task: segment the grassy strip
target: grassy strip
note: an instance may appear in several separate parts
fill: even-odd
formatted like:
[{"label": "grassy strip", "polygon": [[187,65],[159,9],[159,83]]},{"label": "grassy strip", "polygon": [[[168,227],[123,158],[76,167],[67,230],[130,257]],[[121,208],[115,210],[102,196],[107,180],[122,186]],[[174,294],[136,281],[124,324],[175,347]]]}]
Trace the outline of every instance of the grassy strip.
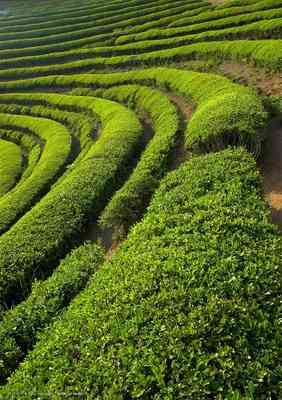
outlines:
[{"label": "grassy strip", "polygon": [[179,169],[165,178],[157,192],[146,216],[130,233],[128,239],[112,259],[99,270],[90,285],[70,306],[64,315],[42,334],[34,349],[0,392],[3,398],[29,400],[36,399],[43,393],[50,393],[59,400],[59,393],[80,393],[90,399],[177,399],[184,398],[194,400],[211,398],[226,399],[254,399],[279,398],[279,361],[281,354],[281,331],[279,327],[279,308],[281,300],[281,262],[282,242],[277,230],[267,222],[269,214],[259,194],[260,181],[255,162],[245,150],[237,149],[194,158]]},{"label": "grassy strip", "polygon": [[51,276],[45,281],[33,283],[31,294],[28,299],[4,314],[2,321],[0,323],[0,384],[4,383],[6,379],[13,371],[26,354],[34,345],[36,341],[36,337],[39,332],[61,314],[63,309],[67,307],[70,302],[86,285],[89,279],[97,270],[103,259],[103,249],[95,244],[86,244],[72,251],[60,264]]},{"label": "grassy strip", "polygon": [[171,152],[176,143],[179,124],[178,119],[177,110],[163,94],[156,90],[145,87],[133,85],[115,87],[107,90],[102,89],[93,92],[86,90],[78,91],[79,94],[92,94],[120,102],[124,102],[138,110],[147,112],[152,122],[152,127],[154,131],[154,136],[151,140],[132,174],[123,187],[118,191],[115,194],[104,210],[101,218],[102,226],[112,228],[118,236],[123,236],[127,232],[129,227],[141,217],[161,179],[167,171]]},{"label": "grassy strip", "polygon": [[19,177],[22,172],[22,155],[20,147],[14,143],[3,140],[0,140],[0,155],[1,153],[0,162],[0,197],[2,196],[14,187]]},{"label": "grassy strip", "polygon": [[46,276],[54,264],[67,253],[89,219],[94,220],[105,205],[106,201],[118,187],[122,169],[131,156],[142,134],[142,128],[134,114],[122,106],[103,99],[85,98],[101,118],[103,132],[98,141],[94,143],[82,160],[72,169],[61,183],[57,185],[46,195],[7,232],[0,237],[0,305],[4,308],[16,303],[29,293],[32,281],[38,276]]},{"label": "grassy strip", "polygon": [[35,118],[27,116],[23,116],[8,114],[0,114],[0,119],[1,125],[6,127],[27,130],[46,142],[40,159],[30,176],[20,185],[0,199],[0,233],[4,232],[21,216],[28,210],[41,195],[52,184],[54,180],[63,169],[67,161],[70,154],[71,144],[71,138],[66,128],[60,124],[53,121],[41,118]]}]

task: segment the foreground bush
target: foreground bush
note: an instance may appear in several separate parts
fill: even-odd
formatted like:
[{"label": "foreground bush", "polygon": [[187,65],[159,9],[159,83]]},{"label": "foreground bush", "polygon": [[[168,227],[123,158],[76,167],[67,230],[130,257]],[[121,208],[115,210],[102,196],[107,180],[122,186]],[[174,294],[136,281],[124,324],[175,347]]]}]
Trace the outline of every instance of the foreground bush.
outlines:
[{"label": "foreground bush", "polygon": [[[103,99],[89,98],[88,102],[92,104],[94,110],[101,119],[102,131],[99,138],[79,162],[71,169],[64,180],[52,188],[49,193],[45,196],[8,231],[0,237],[0,309],[9,307],[16,303],[29,293],[32,280],[39,276],[46,276],[54,267],[56,262],[66,254],[83,230],[90,219],[94,221],[104,207],[107,200],[118,187],[124,167],[134,152],[142,134],[142,128],[134,113],[119,104]],[[87,98],[83,99],[87,103]]]},{"label": "foreground bush", "polygon": [[103,252],[101,248],[95,244],[87,244],[72,251],[61,263],[52,275],[46,281],[34,283],[31,294],[28,299],[6,313],[0,323],[0,383],[3,383],[8,375],[12,372],[23,358],[27,351],[33,346],[36,341],[37,333],[54,320],[70,302],[72,298],[84,288],[90,276],[94,274],[101,263],[103,259]]},{"label": "foreground bush", "polygon": [[143,221],[132,230],[127,240],[114,257],[99,270],[90,285],[71,305],[63,317],[42,334],[37,345],[0,393],[4,399],[35,399],[51,392],[54,399],[60,399],[60,393],[79,393],[87,399],[231,399],[279,399],[282,394],[279,390],[279,360],[281,356],[281,323],[278,317],[281,298],[281,263],[282,241],[277,231],[268,221],[269,214],[259,194],[260,183],[254,160],[243,149],[231,150],[194,158],[164,179]]}]

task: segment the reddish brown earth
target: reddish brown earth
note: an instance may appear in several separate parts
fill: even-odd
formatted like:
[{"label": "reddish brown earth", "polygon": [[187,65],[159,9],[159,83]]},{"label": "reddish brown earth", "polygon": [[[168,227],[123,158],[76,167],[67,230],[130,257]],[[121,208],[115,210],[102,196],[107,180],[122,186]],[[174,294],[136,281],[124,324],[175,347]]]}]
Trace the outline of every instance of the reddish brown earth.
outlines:
[{"label": "reddish brown earth", "polygon": [[175,94],[169,93],[165,93],[171,102],[175,104],[181,116],[182,127],[181,131],[181,135],[179,135],[177,143],[172,155],[172,161],[170,166],[170,170],[173,170],[177,168],[190,157],[185,147],[184,138],[184,131],[189,120],[190,120],[193,113],[193,109],[192,105],[187,102],[184,98]]},{"label": "reddish brown earth", "polygon": [[271,209],[272,220],[279,228],[282,233],[282,123],[275,118],[270,125],[268,130],[263,153],[263,156],[259,163],[263,178],[263,189],[265,198]]},{"label": "reddish brown earth", "polygon": [[269,95],[282,95],[282,73],[271,73],[261,69],[253,67],[253,66],[235,63],[224,63],[219,66],[219,71],[225,75],[238,82],[243,84],[247,84],[258,89],[262,94]]}]

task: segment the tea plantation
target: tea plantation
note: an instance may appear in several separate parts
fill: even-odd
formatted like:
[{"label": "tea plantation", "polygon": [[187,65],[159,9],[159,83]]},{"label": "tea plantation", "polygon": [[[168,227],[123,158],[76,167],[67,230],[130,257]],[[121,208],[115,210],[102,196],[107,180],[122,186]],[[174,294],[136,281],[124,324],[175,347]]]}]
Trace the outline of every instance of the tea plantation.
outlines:
[{"label": "tea plantation", "polygon": [[282,287],[282,0],[105,0],[41,0],[1,0],[0,5],[0,400],[55,400],[70,399],[93,400],[282,400]]}]

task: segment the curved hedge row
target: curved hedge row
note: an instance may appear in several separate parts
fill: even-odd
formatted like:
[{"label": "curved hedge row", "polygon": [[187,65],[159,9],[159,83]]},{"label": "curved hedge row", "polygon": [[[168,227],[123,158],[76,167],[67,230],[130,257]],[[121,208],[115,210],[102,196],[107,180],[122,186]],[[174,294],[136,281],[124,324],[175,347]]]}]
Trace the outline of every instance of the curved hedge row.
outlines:
[{"label": "curved hedge row", "polygon": [[235,7],[220,9],[220,7],[216,7],[216,8],[212,10],[208,10],[205,12],[191,18],[184,17],[176,20],[168,26],[170,27],[178,27],[187,25],[191,24],[204,23],[202,22],[212,21],[233,16],[237,16],[241,14],[244,15],[250,13],[271,9],[279,8],[282,4],[281,0],[264,0],[256,2],[253,4],[245,4]]},{"label": "curved hedge row", "polygon": [[[156,40],[180,36],[186,34],[194,34],[203,32],[207,36],[206,32],[223,29],[225,33],[227,28],[232,28],[236,27],[238,29],[248,24],[259,21],[261,23],[266,20],[275,20],[275,18],[281,18],[282,14],[282,9],[276,8],[273,10],[261,10],[257,12],[251,13],[245,15],[233,16],[200,23],[190,24],[188,26],[172,28],[171,27],[164,29],[153,29],[133,35],[125,35],[118,38],[115,42],[117,45],[141,41],[152,40]],[[280,6],[282,6],[282,2],[280,2]]]},{"label": "curved hedge row", "polygon": [[27,210],[28,210],[46,189],[50,187],[55,178],[60,174],[66,163],[70,154],[71,144],[71,138],[69,133],[65,127],[56,122],[41,118],[8,114],[0,114],[0,125],[11,128],[27,130],[39,138],[46,142],[40,159],[33,170],[30,176],[13,190],[0,199],[0,233],[4,232]]},{"label": "curved hedge row", "polygon": [[19,114],[37,116],[54,120],[67,126],[72,135],[72,154],[70,158],[75,160],[75,162],[79,161],[92,144],[97,130],[97,119],[90,101],[90,103],[82,98],[49,93],[30,93],[26,94],[20,93],[15,93],[11,94],[6,94],[0,97],[0,111]]},{"label": "curved hedge row", "polygon": [[21,147],[23,153],[26,159],[25,169],[23,170],[18,184],[22,183],[26,178],[30,176],[36,165],[41,155],[41,149],[40,144],[38,144],[34,138],[26,133],[20,132],[20,131],[0,129],[0,138],[6,140],[11,141],[17,144]]},{"label": "curved hedge row", "polygon": [[1,156],[0,161],[0,197],[2,196],[14,187],[19,177],[22,172],[22,153],[20,147],[15,143],[0,139],[0,152]]},{"label": "curved hedge row", "polygon": [[[107,90],[103,89],[94,91],[94,95],[100,96],[120,102],[124,102],[132,106],[138,110],[147,112],[151,120],[154,136],[148,144],[137,165],[133,172],[122,188],[115,193],[103,212],[101,218],[102,226],[111,228],[121,235],[127,232],[128,228],[141,217],[161,179],[168,170],[171,153],[176,144],[179,126],[177,111],[174,105],[160,92],[150,88],[133,85],[115,87]],[[86,89],[86,94],[91,94]]]},{"label": "curved hedge row", "polygon": [[194,158],[164,179],[143,221],[132,230],[127,240],[114,257],[99,270],[88,287],[71,305],[63,316],[41,335],[38,344],[0,392],[0,397],[12,399],[37,399],[40,393],[51,393],[55,399],[60,399],[60,393],[79,393],[87,399],[111,399],[138,398],[171,399],[187,398],[194,400],[211,398],[242,399],[280,398],[279,385],[279,360],[282,354],[279,339],[279,307],[281,299],[281,272],[278,267],[281,259],[282,243],[276,229],[267,222],[269,213],[259,195],[260,182],[254,161],[243,149],[236,149]]},{"label": "curved hedge row", "polygon": [[72,299],[85,287],[90,277],[94,275],[103,260],[103,251],[101,247],[95,244],[86,244],[72,251],[60,264],[46,281],[33,283],[32,291],[28,299],[4,314],[0,323],[0,384],[4,383],[8,377],[18,365],[28,351],[32,348],[35,343],[38,332],[54,321],[68,305]]},{"label": "curved hedge row", "polygon": [[221,148],[229,144],[245,144],[256,156],[260,151],[262,138],[261,131],[265,128],[266,116],[261,100],[249,89],[233,83],[227,79],[217,75],[187,71],[183,71],[171,68],[153,68],[149,69],[109,74],[88,74],[56,76],[4,83],[0,84],[0,90],[15,90],[19,87],[23,90],[34,88],[45,88],[51,86],[55,88],[79,86],[84,87],[108,87],[124,83],[140,83],[154,85],[158,87],[164,87],[177,92],[198,106],[186,131],[186,146],[196,151],[202,151]]},{"label": "curved hedge row", "polygon": [[[60,24],[53,27],[44,28],[38,27],[36,29],[32,29],[29,25],[27,30],[21,31],[9,32],[11,26],[2,33],[0,29],[0,46],[1,48],[2,42],[9,41],[14,44],[17,39],[25,40],[26,38],[28,44],[30,40],[36,39],[34,46],[38,45],[37,39],[44,44],[48,44],[53,35],[58,35],[58,41],[62,42],[71,40],[77,36],[79,31],[81,36],[86,38],[89,32],[92,35],[98,35],[104,32],[111,32],[115,29],[123,27],[131,26],[137,23],[142,23],[143,18],[150,19],[155,19],[159,17],[170,15],[173,11],[176,13],[183,13],[184,11],[199,7],[199,5],[197,1],[192,2],[191,4],[184,0],[181,0],[172,5],[170,1],[166,1],[164,5],[160,6],[155,5],[152,7],[147,7],[143,9],[144,6],[139,7],[137,11],[128,13],[123,12],[119,15],[111,16],[107,18],[99,18],[97,13],[86,15],[86,20],[83,21],[78,17],[74,19],[68,24],[64,24],[61,18],[60,20]],[[20,47],[25,47],[25,42],[20,44]],[[208,3],[203,1],[202,4],[206,4]]]},{"label": "curved hedge row", "polygon": [[[96,35],[106,32],[111,33],[113,29],[115,29],[142,23],[152,19],[156,19],[161,14],[161,9],[165,9],[164,14],[169,16],[171,9],[166,2],[163,6],[155,7],[154,5],[151,9],[153,14],[146,14],[142,8],[135,11],[130,19],[126,19],[126,14],[122,13],[119,17],[120,22],[113,22],[113,17],[107,20],[99,19],[98,27],[92,23],[91,27],[73,30],[68,32],[55,34],[50,33],[48,36],[40,35],[33,37],[20,39],[20,41],[13,38],[11,34],[12,39],[8,40],[0,40],[0,49],[6,49],[10,48],[17,49],[43,45],[50,45],[58,43],[65,43],[81,39],[90,39],[90,43],[97,41]],[[150,8],[146,8],[146,12],[150,12]],[[186,0],[181,0],[183,5]],[[10,37],[6,33],[6,37]]]},{"label": "curved hedge row", "polygon": [[7,232],[0,237],[0,307],[4,308],[16,303],[28,293],[32,282],[37,276],[46,275],[56,261],[64,256],[78,236],[89,219],[95,219],[109,197],[117,187],[122,169],[134,151],[142,134],[142,128],[134,114],[123,107],[110,101],[92,98],[81,98],[92,106],[95,113],[100,116],[103,130],[100,138],[89,150],[75,167],[71,169],[65,179],[58,184],[27,213]]}]

